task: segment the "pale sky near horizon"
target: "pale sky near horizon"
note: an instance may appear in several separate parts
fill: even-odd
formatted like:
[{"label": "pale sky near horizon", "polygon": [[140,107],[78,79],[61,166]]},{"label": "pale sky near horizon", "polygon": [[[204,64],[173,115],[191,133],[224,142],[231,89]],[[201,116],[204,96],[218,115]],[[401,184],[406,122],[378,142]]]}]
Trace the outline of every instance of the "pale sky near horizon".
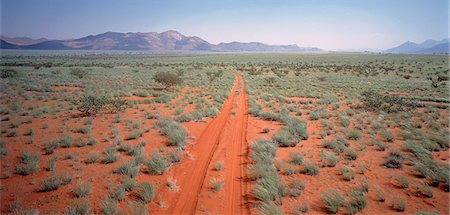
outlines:
[{"label": "pale sky near horizon", "polygon": [[255,41],[270,44],[296,44],[300,46],[317,47],[330,50],[345,49],[370,48],[387,49],[407,41],[420,42],[429,39],[441,40],[449,37],[449,0],[279,0],[122,0],[1,0],[1,35],[13,37],[25,36],[33,38],[65,39],[82,37],[111,31],[116,32],[162,32],[168,30],[176,30],[187,36],[198,36],[213,44],[236,41],[245,42]]}]

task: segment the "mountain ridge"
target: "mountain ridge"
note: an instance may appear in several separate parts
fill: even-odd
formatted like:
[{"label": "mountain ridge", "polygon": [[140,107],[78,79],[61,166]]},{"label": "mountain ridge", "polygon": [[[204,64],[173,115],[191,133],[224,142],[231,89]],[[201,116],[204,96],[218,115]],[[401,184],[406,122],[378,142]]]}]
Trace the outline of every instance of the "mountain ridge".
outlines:
[{"label": "mountain ridge", "polygon": [[197,36],[186,36],[175,30],[170,30],[159,33],[155,32],[149,32],[145,33],[141,32],[129,32],[125,33],[115,32],[107,32],[95,35],[90,35],[76,39],[60,40],[47,40],[27,45],[14,43],[13,39],[3,40],[4,36],[2,36],[0,44],[0,49],[30,49],[53,50],[135,50],[176,51],[206,51],[229,52],[294,52],[318,52],[323,50],[313,47],[300,47],[294,44],[288,45],[270,45],[258,42],[236,42],[213,44]]},{"label": "mountain ridge", "polygon": [[385,53],[404,54],[448,54],[449,52],[450,47],[449,40],[448,38],[440,40],[436,40],[428,39],[421,43],[416,43],[409,41],[407,41],[403,43],[398,46],[388,49],[384,51]]}]

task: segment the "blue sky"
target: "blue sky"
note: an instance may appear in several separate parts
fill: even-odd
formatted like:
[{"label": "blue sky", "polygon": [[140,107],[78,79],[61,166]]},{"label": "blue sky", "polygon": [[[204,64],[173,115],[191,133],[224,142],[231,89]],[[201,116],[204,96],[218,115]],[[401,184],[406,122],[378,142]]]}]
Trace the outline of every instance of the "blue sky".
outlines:
[{"label": "blue sky", "polygon": [[1,0],[1,34],[8,36],[26,36],[34,38],[44,37],[52,39],[61,39],[76,38],[108,31],[123,32],[160,32],[173,29],[190,36],[198,36],[212,43],[238,41],[245,42],[256,41],[272,44],[295,44],[330,49],[379,48],[389,48],[405,41],[421,42],[427,39],[442,39],[448,37],[449,23],[448,19],[449,0],[280,0],[111,0]]}]

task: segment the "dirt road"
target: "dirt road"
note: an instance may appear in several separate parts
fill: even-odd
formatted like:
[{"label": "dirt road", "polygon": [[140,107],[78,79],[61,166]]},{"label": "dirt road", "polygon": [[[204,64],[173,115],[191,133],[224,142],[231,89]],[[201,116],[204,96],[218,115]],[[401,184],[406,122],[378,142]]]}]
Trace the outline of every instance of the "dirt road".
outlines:
[{"label": "dirt road", "polygon": [[[199,195],[203,187],[208,185],[209,181],[206,177],[211,165],[212,160],[218,148],[224,148],[231,154],[225,163],[224,178],[225,183],[224,187],[226,199],[225,205],[224,214],[248,214],[249,212],[245,198],[248,189],[245,182],[246,176],[247,149],[246,134],[246,130],[248,117],[247,112],[248,106],[247,95],[245,91],[245,81],[242,76],[237,75],[234,85],[228,98],[225,102],[219,115],[211,121],[207,127],[197,140],[195,146],[196,150],[200,151],[192,164],[188,166],[187,174],[181,185],[182,189],[170,214],[196,214],[199,199]],[[225,129],[225,125],[230,125],[230,127]]]}]

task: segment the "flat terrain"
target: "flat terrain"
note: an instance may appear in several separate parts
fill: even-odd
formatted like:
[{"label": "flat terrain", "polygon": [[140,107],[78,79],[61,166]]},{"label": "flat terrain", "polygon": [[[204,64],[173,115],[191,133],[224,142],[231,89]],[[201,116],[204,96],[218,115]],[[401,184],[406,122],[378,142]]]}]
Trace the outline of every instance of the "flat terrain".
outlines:
[{"label": "flat terrain", "polygon": [[[0,209],[2,214],[91,214],[327,214],[449,214],[449,107],[449,57],[445,55],[324,54],[291,54],[157,53],[33,51],[7,51],[1,53],[0,106]],[[182,81],[172,85],[157,80],[157,75],[173,75]]]}]

